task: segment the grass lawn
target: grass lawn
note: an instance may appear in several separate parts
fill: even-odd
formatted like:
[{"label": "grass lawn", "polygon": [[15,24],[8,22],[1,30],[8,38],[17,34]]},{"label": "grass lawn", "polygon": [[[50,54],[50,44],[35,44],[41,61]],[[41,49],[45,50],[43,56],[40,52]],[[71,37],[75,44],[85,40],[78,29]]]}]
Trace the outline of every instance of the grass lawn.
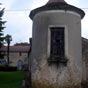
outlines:
[{"label": "grass lawn", "polygon": [[14,71],[16,72],[0,72],[0,88],[21,88],[23,77],[24,79],[24,72],[18,71]]}]

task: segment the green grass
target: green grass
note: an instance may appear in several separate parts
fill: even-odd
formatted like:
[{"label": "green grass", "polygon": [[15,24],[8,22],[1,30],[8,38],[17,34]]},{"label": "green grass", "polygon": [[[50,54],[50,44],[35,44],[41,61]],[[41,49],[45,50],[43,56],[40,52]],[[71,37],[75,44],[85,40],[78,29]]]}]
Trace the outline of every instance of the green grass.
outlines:
[{"label": "green grass", "polygon": [[16,72],[0,72],[0,88],[21,88],[23,77],[24,79],[24,72],[18,71]]}]

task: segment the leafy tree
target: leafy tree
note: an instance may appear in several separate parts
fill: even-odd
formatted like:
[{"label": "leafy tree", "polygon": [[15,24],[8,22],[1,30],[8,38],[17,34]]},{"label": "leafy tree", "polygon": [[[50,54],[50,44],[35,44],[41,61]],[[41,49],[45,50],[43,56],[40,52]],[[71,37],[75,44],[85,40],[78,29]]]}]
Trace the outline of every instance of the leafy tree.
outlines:
[{"label": "leafy tree", "polygon": [[21,46],[19,45],[26,46],[30,44],[26,42],[25,42],[20,42],[22,43],[17,43],[13,45],[16,46]]},{"label": "leafy tree", "polygon": [[[4,13],[4,8],[0,10],[0,49],[2,47],[4,42],[3,43],[4,39],[4,36],[3,31],[5,27],[3,26],[6,22],[7,21],[3,21],[2,18],[2,17]],[[3,56],[1,52],[0,53],[0,58],[3,58]]]}]

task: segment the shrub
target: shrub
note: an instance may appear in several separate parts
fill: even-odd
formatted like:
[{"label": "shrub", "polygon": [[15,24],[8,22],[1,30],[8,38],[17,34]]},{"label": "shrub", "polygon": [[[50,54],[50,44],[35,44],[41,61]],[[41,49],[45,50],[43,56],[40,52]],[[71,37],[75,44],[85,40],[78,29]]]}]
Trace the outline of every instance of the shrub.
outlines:
[{"label": "shrub", "polygon": [[5,66],[0,66],[0,71],[17,71],[17,67],[13,66],[15,67],[11,66],[3,65]]}]

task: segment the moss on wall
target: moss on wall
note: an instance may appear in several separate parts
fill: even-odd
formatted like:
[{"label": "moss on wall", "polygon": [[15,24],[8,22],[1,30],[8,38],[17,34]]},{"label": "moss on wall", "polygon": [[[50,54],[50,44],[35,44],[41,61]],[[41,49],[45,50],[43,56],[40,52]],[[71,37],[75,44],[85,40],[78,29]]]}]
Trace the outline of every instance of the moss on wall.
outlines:
[{"label": "moss on wall", "polygon": [[62,86],[60,86],[57,84],[52,84],[41,82],[37,81],[33,81],[32,84],[32,88],[81,88],[81,87],[80,83],[76,84],[66,84]]}]

